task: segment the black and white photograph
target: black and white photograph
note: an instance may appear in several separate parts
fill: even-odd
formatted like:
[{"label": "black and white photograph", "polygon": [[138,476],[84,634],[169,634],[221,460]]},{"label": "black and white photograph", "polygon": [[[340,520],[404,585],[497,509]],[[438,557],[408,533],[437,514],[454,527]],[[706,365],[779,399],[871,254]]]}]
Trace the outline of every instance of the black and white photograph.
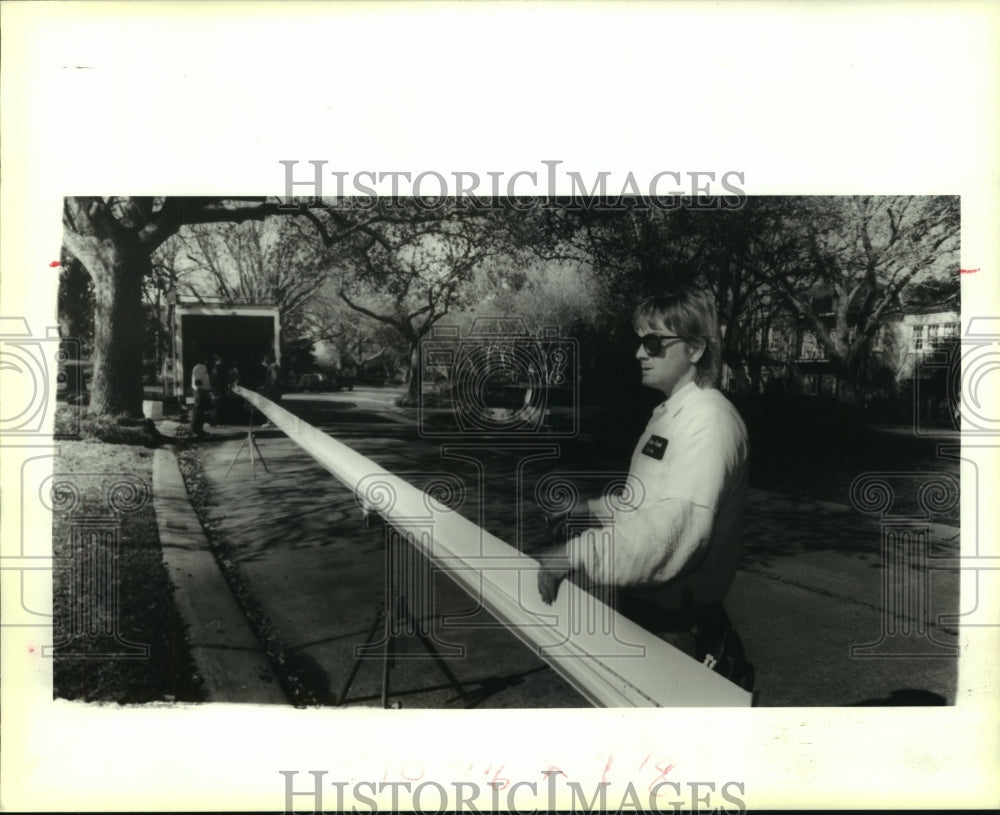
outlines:
[{"label": "black and white photograph", "polygon": [[[964,67],[923,64],[918,54],[965,41],[971,66],[996,65],[997,14],[976,3],[954,8],[858,6],[872,27],[860,33],[831,8],[754,15],[736,3],[699,13],[684,4],[566,9],[420,3],[289,4],[287,16],[261,7],[55,3],[49,20],[38,3],[4,6],[4,102],[29,124],[16,134],[4,116],[4,233],[0,338],[5,746],[1,806],[14,809],[263,809],[276,811],[710,809],[1000,804],[995,782],[997,611],[994,529],[997,341],[995,115]],[[648,47],[675,24],[727,44],[695,81],[682,78],[699,49],[682,43],[677,62],[576,68],[545,49],[579,24],[581,47],[627,34]],[[482,64],[482,75],[427,49],[433,31],[460,52],[485,30],[523,40],[538,63]],[[396,49],[373,62],[357,59],[375,33]],[[908,36],[889,47],[878,37],[906,18]],[[58,791],[39,787],[44,771],[65,777]],[[924,94],[950,110],[923,109]]]},{"label": "black and white photograph", "polygon": [[129,703],[158,700],[388,707],[953,705],[956,691],[959,533],[959,200],[955,196],[727,197],[645,199],[407,199],[322,201],[113,197],[66,199],[60,285],[66,380],[56,416],[61,465],[53,481],[54,555],[78,566],[54,575],[54,693],[58,698]]}]

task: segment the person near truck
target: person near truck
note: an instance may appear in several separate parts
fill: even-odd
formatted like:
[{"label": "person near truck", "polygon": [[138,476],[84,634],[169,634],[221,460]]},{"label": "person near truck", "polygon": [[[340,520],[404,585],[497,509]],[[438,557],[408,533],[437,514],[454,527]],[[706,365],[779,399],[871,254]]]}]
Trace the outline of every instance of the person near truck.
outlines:
[{"label": "person near truck", "polygon": [[203,438],[208,435],[204,428],[208,406],[211,396],[211,380],[209,370],[209,365],[212,360],[211,354],[194,366],[192,373],[192,386],[194,401],[191,420],[191,433],[198,438]]},{"label": "person near truck", "polygon": [[273,353],[269,353],[264,357],[263,364],[265,369],[264,380],[264,385],[262,391],[262,395],[268,399],[276,403],[280,402],[283,392],[282,381],[280,367],[277,363]]},{"label": "person near truck", "polygon": [[[279,403],[283,394],[283,387],[281,371],[272,352],[268,352],[265,356],[262,364],[265,370],[264,375],[264,381],[261,393],[267,399],[277,404]],[[267,419],[262,426],[272,426],[271,422]]]},{"label": "person near truck", "polygon": [[222,426],[226,417],[226,396],[227,392],[226,381],[226,368],[223,358],[217,354],[213,358],[210,373],[212,400],[211,422],[214,427]]}]

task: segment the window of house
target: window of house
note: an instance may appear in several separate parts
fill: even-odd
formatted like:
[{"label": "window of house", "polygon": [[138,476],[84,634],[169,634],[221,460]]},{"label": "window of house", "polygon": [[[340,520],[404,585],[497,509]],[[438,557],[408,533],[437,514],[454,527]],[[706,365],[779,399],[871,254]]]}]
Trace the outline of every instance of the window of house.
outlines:
[{"label": "window of house", "polygon": [[803,332],[800,358],[808,360],[816,360],[825,358],[824,350],[819,343],[815,331],[807,330]]},{"label": "window of house", "polygon": [[875,333],[872,339],[871,350],[876,351],[883,351],[883,338],[884,326],[880,326]]},{"label": "window of house", "polygon": [[924,326],[920,325],[916,325],[912,327],[913,346],[914,350],[922,350],[924,347]]},{"label": "window of house", "polygon": [[945,338],[957,338],[959,335],[959,326],[957,322],[949,322],[942,325],[942,333]]},{"label": "window of house", "polygon": [[781,329],[772,328],[769,329],[768,336],[768,350],[771,352],[778,352],[782,350],[783,344],[783,333]]}]

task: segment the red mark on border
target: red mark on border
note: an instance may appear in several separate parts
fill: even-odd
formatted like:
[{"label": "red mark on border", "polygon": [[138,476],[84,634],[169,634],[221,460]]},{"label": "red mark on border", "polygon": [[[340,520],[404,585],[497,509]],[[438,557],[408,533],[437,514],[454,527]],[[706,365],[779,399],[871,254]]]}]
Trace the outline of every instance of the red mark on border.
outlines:
[{"label": "red mark on border", "polygon": [[511,785],[511,779],[500,777],[500,772],[504,770],[504,765],[500,765],[493,777],[492,781],[488,782],[494,789],[503,790]]},{"label": "red mark on border", "polygon": [[[651,781],[648,787],[648,791],[652,794],[654,787],[664,779],[674,769],[676,765],[672,763],[667,763],[660,759],[655,765],[655,769],[661,772]],[[657,792],[657,797],[660,795]]]},{"label": "red mark on border", "polygon": [[980,271],[979,267],[972,269],[968,269],[960,268],[960,274],[967,274],[976,273]]},{"label": "red mark on border", "polygon": [[53,261],[49,263],[50,268],[58,268],[62,264],[58,261]]},{"label": "red mark on border", "polygon": [[607,783],[607,776],[608,772],[611,768],[614,760],[614,755],[609,754],[604,770],[602,774],[602,783]]},{"label": "red mark on border", "polygon": [[[408,761],[403,764],[400,769],[400,775],[408,781],[419,781],[425,776],[425,768],[418,762],[410,762]],[[415,774],[411,775],[406,772],[409,770]]]}]

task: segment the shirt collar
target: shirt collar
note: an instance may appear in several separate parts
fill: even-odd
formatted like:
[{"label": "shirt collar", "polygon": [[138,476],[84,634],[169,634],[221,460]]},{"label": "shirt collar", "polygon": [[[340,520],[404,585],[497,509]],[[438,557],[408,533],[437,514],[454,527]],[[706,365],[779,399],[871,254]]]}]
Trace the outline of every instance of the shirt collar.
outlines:
[{"label": "shirt collar", "polygon": [[657,418],[667,413],[672,417],[676,416],[687,402],[700,390],[695,381],[694,380],[684,385],[653,410],[653,417]]}]

